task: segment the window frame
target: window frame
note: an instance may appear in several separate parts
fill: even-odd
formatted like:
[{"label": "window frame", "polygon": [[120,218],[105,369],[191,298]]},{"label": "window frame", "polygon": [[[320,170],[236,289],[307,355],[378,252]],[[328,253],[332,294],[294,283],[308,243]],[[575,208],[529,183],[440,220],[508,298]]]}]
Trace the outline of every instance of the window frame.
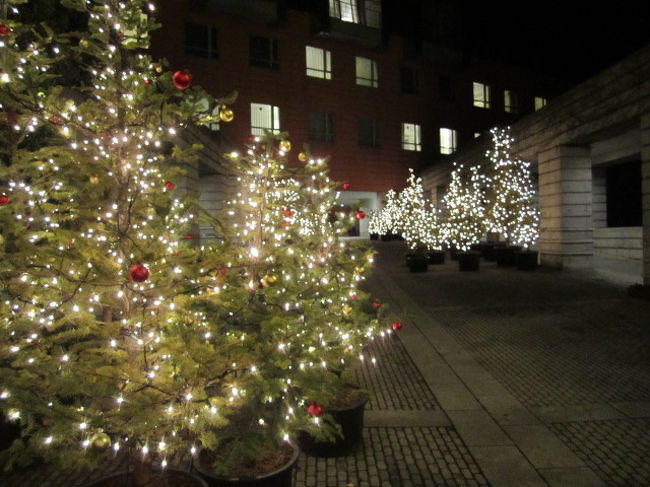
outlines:
[{"label": "window frame", "polygon": [[[365,147],[379,147],[379,139],[378,122],[376,118],[362,117],[358,119],[358,145]],[[363,137],[366,133],[363,126],[364,122],[369,122],[367,126],[371,128],[369,132],[370,137]]]},{"label": "window frame", "polygon": [[[267,130],[277,135],[280,131],[280,110],[279,106],[264,103],[250,102],[250,112],[251,116],[250,120],[251,134],[258,136],[264,135],[265,131]],[[263,108],[270,108],[271,127],[253,125],[254,118],[253,113],[256,108],[258,109]]]},{"label": "window frame", "polygon": [[[439,127],[439,138],[440,144],[439,146],[440,150],[440,154],[449,155],[455,153],[458,149],[458,134],[457,130],[447,127]],[[448,138],[443,135],[445,132],[442,131],[448,131],[451,137],[449,138],[451,143],[450,146],[443,145],[443,141]]]},{"label": "window frame", "polygon": [[504,111],[508,113],[517,114],[519,113],[519,98],[517,93],[509,89],[504,89]]},{"label": "window frame", "polygon": [[[416,123],[406,122],[401,123],[401,144],[402,150],[416,152],[421,152],[422,148],[421,125]],[[413,143],[406,140],[407,132],[407,128],[412,127],[414,139]]]},{"label": "window frame", "polygon": [[[278,40],[273,38],[251,35],[249,37],[249,65],[253,67],[258,67],[270,69],[279,69]],[[269,47],[265,56],[261,56],[253,55],[254,47],[254,43],[259,42],[256,47],[261,47],[262,43],[258,41],[265,41],[265,47]]]},{"label": "window frame", "polygon": [[[473,89],[472,93],[473,99],[473,106],[478,108],[485,109],[491,109],[491,91],[490,87],[487,83],[479,82],[474,81],[472,85]],[[477,97],[477,93],[479,93],[479,91],[481,96]]]},{"label": "window frame", "polygon": [[[332,74],[331,51],[326,49],[313,46],[305,45],[305,62],[306,76],[328,80],[332,80]],[[311,49],[311,52],[318,51],[322,54],[322,67],[310,67],[310,55],[309,55]]]},{"label": "window frame", "polygon": [[[184,53],[186,55],[196,56],[211,60],[215,60],[219,58],[218,29],[212,25],[199,23],[190,21],[186,21],[183,41]],[[188,34],[190,27],[205,29],[205,33],[207,38],[207,47],[192,45],[188,42]]]},{"label": "window frame", "polygon": [[[366,58],[361,56],[355,56],[355,77],[356,85],[361,86],[376,88],[378,88],[378,68],[376,60],[370,58]],[[368,61],[370,64],[370,78],[360,76],[359,61]]]},{"label": "window frame", "polygon": [[543,108],[547,105],[548,101],[546,97],[538,96],[534,96],[533,102],[534,104],[534,110],[537,111]]},{"label": "window frame", "polygon": [[[419,94],[419,74],[417,69],[409,66],[400,66],[400,88],[402,93],[411,94]],[[405,83],[405,79],[408,79],[405,76],[408,72],[410,79],[409,83]]]},{"label": "window frame", "polygon": [[[333,114],[330,112],[319,110],[310,111],[308,115],[308,135],[310,142],[333,143],[334,139]],[[325,130],[314,130],[314,121],[320,122],[324,129]]]}]

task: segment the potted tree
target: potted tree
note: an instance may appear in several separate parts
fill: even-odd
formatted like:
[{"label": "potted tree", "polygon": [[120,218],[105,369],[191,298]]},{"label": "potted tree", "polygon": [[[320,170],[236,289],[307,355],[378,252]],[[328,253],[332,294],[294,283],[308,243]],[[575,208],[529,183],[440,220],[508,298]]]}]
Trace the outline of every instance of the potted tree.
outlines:
[{"label": "potted tree", "polygon": [[471,250],[471,246],[478,243],[484,231],[484,211],[482,189],[484,182],[483,177],[476,166],[470,167],[468,172],[462,165],[455,164],[451,174],[451,179],[447,194],[445,196],[445,204],[447,211],[446,229],[449,246],[456,251],[456,256],[461,271],[478,271],[480,252]]},{"label": "potted tree", "polygon": [[[216,379],[227,373],[239,344],[226,334],[206,336],[207,311],[218,303],[210,270],[221,265],[221,255],[196,248],[190,239],[194,205],[176,186],[181,172],[160,148],[165,142],[174,147],[175,161],[190,161],[193,153],[175,144],[180,127],[217,121],[224,102],[191,85],[191,76],[182,69],[170,74],[146,54],[150,31],[155,25],[145,1],[66,1],[84,17],[89,31],[65,37],[60,44],[50,30],[20,24],[17,16],[2,20],[9,34],[3,41],[2,71],[7,78],[0,93],[4,110],[12,110],[13,124],[1,129],[3,166],[0,170],[0,227],[5,255],[0,268],[2,311],[0,333],[0,409],[10,420],[22,423],[22,437],[1,454],[5,468],[36,458],[55,461],[68,468],[95,465],[127,451],[129,472],[93,485],[102,486],[205,485],[195,475],[168,467],[229,423],[226,416],[241,406],[228,400],[232,392]],[[55,74],[63,53],[68,61],[75,51],[82,85],[63,88]]]},{"label": "potted tree", "polygon": [[537,251],[531,251],[530,246],[538,239],[539,212],[535,204],[535,193],[530,172],[530,164],[510,154],[510,146],[513,141],[508,129],[495,129],[490,130],[492,135],[492,149],[485,153],[489,160],[489,178],[487,204],[487,220],[490,231],[500,234],[506,245],[494,248],[498,266],[516,266],[521,270],[534,270],[537,266],[538,256]]},{"label": "potted tree", "polygon": [[229,258],[219,294],[222,303],[210,313],[214,333],[232,332],[241,352],[231,364],[229,374],[222,379],[237,390],[231,401],[243,405],[228,417],[229,423],[215,435],[214,441],[206,441],[198,468],[211,485],[229,485],[236,481],[246,483],[271,481],[257,471],[258,459],[272,456],[278,444],[295,436],[300,429],[331,440],[338,430],[340,417],[330,414],[337,405],[354,406],[358,399],[343,380],[347,368],[359,361],[366,341],[383,333],[379,319],[366,313],[368,297],[358,287],[372,263],[372,254],[365,243],[341,241],[355,217],[347,212],[336,212],[336,185],[328,179],[327,159],[314,159],[307,153],[300,153],[298,164],[286,161],[292,147],[284,135],[267,132],[253,137],[245,152],[229,154],[233,173],[239,176],[238,192],[225,208],[229,224],[218,228],[223,243],[220,254]]}]

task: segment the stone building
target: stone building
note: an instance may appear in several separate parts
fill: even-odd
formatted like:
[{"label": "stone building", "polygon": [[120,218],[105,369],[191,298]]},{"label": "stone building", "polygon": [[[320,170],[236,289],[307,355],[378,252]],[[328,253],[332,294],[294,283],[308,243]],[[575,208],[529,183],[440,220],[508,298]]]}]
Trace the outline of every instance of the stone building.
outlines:
[{"label": "stone building", "polygon": [[[512,125],[513,152],[537,167],[541,216],[539,248],[543,265],[565,268],[586,268],[605,271],[625,279],[650,285],[650,45],[555,99],[542,109],[529,115]],[[449,177],[451,159],[467,164],[477,164],[485,161],[484,153],[489,144],[488,137],[481,137],[474,146],[421,169],[424,183],[431,192],[434,201],[442,199]]]}]

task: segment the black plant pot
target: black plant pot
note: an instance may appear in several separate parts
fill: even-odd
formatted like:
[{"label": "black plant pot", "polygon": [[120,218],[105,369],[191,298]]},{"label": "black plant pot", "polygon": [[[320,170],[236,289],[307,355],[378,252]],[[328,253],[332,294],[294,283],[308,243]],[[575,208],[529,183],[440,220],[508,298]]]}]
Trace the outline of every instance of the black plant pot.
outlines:
[{"label": "black plant pot", "polygon": [[[189,472],[175,469],[165,469],[166,478],[165,476],[166,483],[162,484],[158,483],[154,480],[154,485],[163,485],[173,487],[176,485],[181,485],[184,487],[208,487],[208,484],[200,477]],[[130,487],[128,481],[129,477],[126,472],[120,472],[103,478],[86,485],[86,487]],[[175,479],[179,484],[174,483]]]},{"label": "black plant pot", "polygon": [[201,458],[205,458],[207,452],[203,449],[199,454],[199,458],[194,467],[206,482],[208,487],[291,487],[293,479],[293,468],[297,461],[300,451],[293,443],[289,443],[293,449],[293,453],[289,461],[280,468],[270,473],[254,477],[243,477],[239,478],[227,477],[217,475],[207,466],[202,464]]},{"label": "black plant pot", "polygon": [[480,253],[476,251],[469,251],[467,252],[458,253],[457,258],[458,258],[459,268],[460,271],[479,271]]},{"label": "black plant pot", "polygon": [[450,257],[452,261],[457,261],[458,259],[458,255],[460,252],[455,248],[451,248],[450,251]]},{"label": "black plant pot", "polygon": [[445,252],[441,250],[433,250],[435,251],[431,251],[427,252],[428,264],[439,265],[444,264],[445,258]]},{"label": "black plant pot", "polygon": [[406,256],[406,263],[411,273],[427,272],[428,268],[428,260],[426,255],[418,253],[407,253]]},{"label": "black plant pot", "polygon": [[344,456],[353,452],[360,444],[362,440],[364,417],[364,412],[367,399],[363,398],[359,403],[347,408],[328,409],[327,411],[331,414],[335,422],[339,424],[341,428],[342,437],[338,437],[332,441],[321,441],[304,431],[299,432],[298,437],[298,444],[303,452],[309,455],[319,457],[329,457]]},{"label": "black plant pot", "polygon": [[517,246],[505,246],[501,247],[496,247],[495,251],[497,266],[502,267],[511,267],[516,264],[515,257],[515,253],[521,250],[521,247]]},{"label": "black plant pot", "polygon": [[378,234],[374,233],[370,233],[370,240],[378,240],[379,236]]},{"label": "black plant pot", "polygon": [[519,270],[528,271],[533,271],[537,269],[538,265],[538,251],[524,250],[515,253],[516,268]]},{"label": "black plant pot", "polygon": [[22,429],[19,421],[10,421],[0,412],[0,450],[4,450],[10,447],[13,442],[21,436],[21,431]]},{"label": "black plant pot", "polygon": [[497,249],[504,247],[505,244],[502,242],[485,242],[482,248],[481,255],[484,259],[484,260],[488,262],[492,262],[496,261],[496,255]]}]

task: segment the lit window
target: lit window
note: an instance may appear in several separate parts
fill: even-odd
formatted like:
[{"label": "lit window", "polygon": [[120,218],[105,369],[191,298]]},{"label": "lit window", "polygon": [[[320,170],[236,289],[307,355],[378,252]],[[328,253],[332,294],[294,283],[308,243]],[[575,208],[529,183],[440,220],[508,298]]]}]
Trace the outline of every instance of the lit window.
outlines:
[{"label": "lit window", "polygon": [[474,132],[474,137],[475,139],[480,137],[482,135],[481,132]]},{"label": "lit window", "polygon": [[440,128],[440,154],[451,154],[456,151],[457,147],[457,132],[455,129],[445,128]]},{"label": "lit window", "polygon": [[255,36],[251,36],[249,45],[250,63],[251,66],[270,68],[276,69],[279,67],[278,54],[278,47],[277,40],[273,39]]},{"label": "lit window", "polygon": [[378,147],[378,130],[377,123],[376,119],[362,118],[359,121],[359,145],[371,147]]},{"label": "lit window", "polygon": [[306,46],[306,72],[307,76],[315,77],[323,79],[331,79],[332,75],[331,60],[331,51],[309,46]]},{"label": "lit window", "polygon": [[473,82],[473,106],[486,109],[490,107],[490,87],[485,84],[477,82]]},{"label": "lit window", "polygon": [[330,17],[336,18],[346,22],[361,24],[370,27],[377,28],[381,28],[381,0],[329,0],[329,13]]},{"label": "lit window", "polygon": [[547,102],[546,98],[535,96],[534,99],[534,105],[535,111],[536,111],[546,106]]},{"label": "lit window", "polygon": [[317,111],[309,113],[309,137],[310,141],[321,142],[333,142],[333,129],[332,114],[328,112]]},{"label": "lit window", "polygon": [[251,134],[256,135],[264,135],[265,130],[271,131],[273,133],[279,133],[280,129],[280,122],[279,107],[265,104],[251,103]]},{"label": "lit window", "polygon": [[517,94],[510,90],[504,90],[504,108],[505,112],[511,113],[515,113],[515,114],[519,112],[519,102]]},{"label": "lit window", "polygon": [[410,151],[421,151],[421,129],[420,125],[416,124],[408,123],[402,123],[402,149]]},{"label": "lit window", "polygon": [[199,56],[214,60],[218,57],[217,42],[217,31],[214,27],[190,22],[186,22],[185,27],[185,33],[184,46],[186,54]]},{"label": "lit window", "polygon": [[376,61],[361,57],[356,57],[356,84],[361,86],[378,87],[378,74]]}]

